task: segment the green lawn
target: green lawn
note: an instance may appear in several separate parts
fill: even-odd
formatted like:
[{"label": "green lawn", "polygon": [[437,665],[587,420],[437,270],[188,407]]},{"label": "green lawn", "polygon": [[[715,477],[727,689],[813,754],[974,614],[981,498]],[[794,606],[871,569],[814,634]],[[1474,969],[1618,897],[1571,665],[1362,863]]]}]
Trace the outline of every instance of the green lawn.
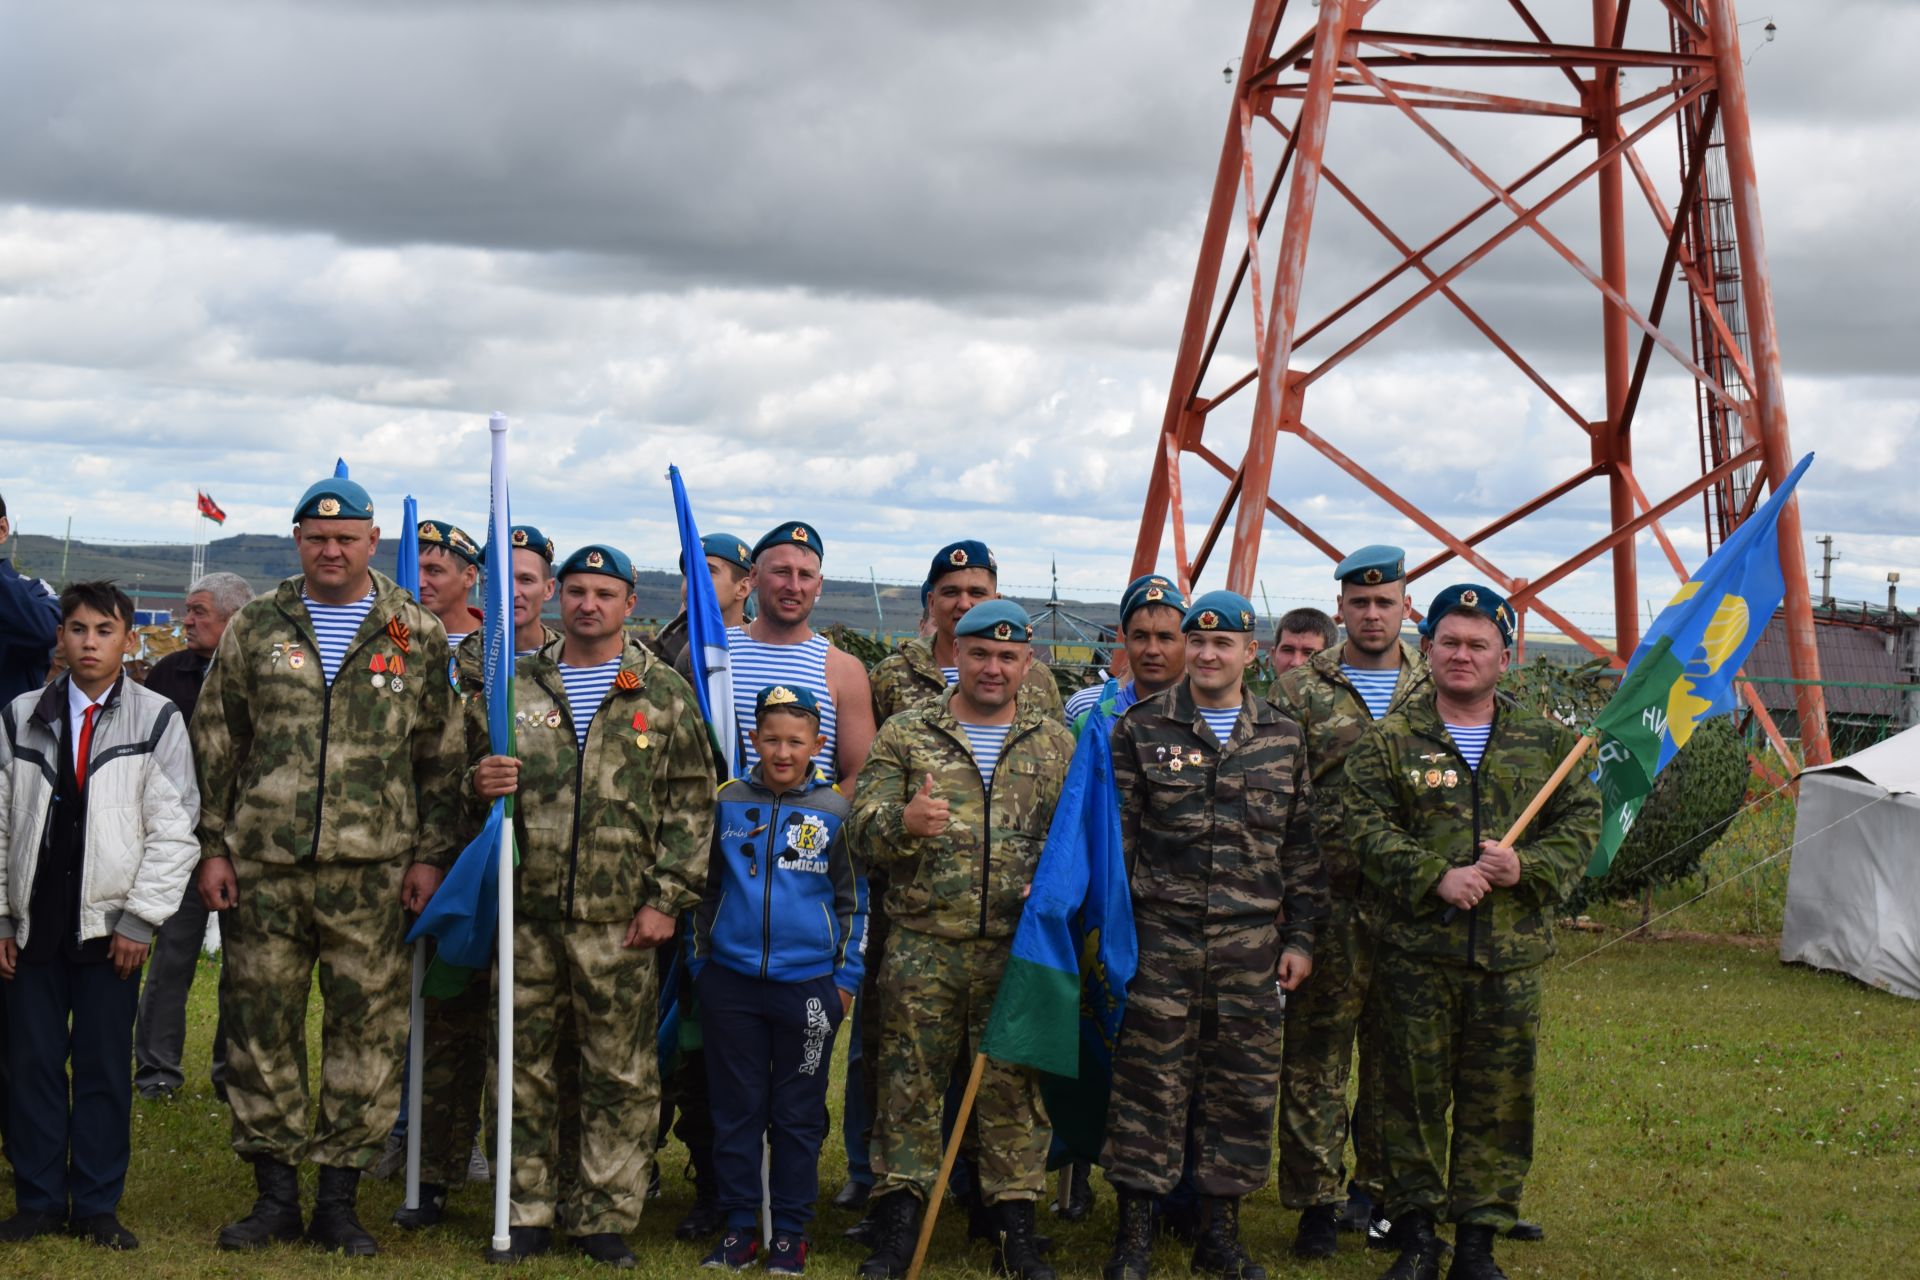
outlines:
[{"label": "green lawn", "polygon": [[[1516,1277],[1881,1276],[1913,1274],[1909,1253],[1920,1219],[1920,1007],[1835,976],[1782,967],[1771,949],[1705,942],[1620,943],[1583,960],[1607,935],[1570,934],[1553,970],[1544,1035],[1539,1153],[1524,1208],[1549,1229],[1546,1244],[1502,1246],[1502,1262]],[[217,1227],[249,1202],[251,1177],[228,1149],[225,1115],[204,1084],[212,969],[195,986],[190,1090],[174,1103],[136,1103],[133,1166],[123,1216],[146,1246],[138,1254],[114,1256],[65,1240],[0,1252],[0,1275],[160,1277],[374,1275],[421,1278],[474,1272],[490,1220],[490,1188],[472,1185],[457,1192],[450,1226],[411,1238],[385,1224],[401,1193],[397,1183],[372,1184],[363,1197],[364,1219],[381,1239],[383,1257],[353,1264],[289,1246],[255,1258],[220,1254],[211,1245]],[[1243,1213],[1250,1245],[1275,1276],[1375,1277],[1386,1261],[1346,1243],[1341,1258],[1317,1268],[1293,1267],[1283,1253],[1293,1222],[1268,1188]],[[668,1149],[666,1197],[651,1204],[637,1242],[644,1276],[688,1276],[702,1251],[671,1240],[671,1227],[690,1198],[680,1152]],[[1098,1177],[1095,1219],[1055,1233],[1062,1276],[1097,1276],[1112,1229],[1113,1195]],[[958,1212],[942,1218],[929,1276],[987,1275],[987,1255],[962,1246]],[[813,1272],[849,1276],[860,1255],[839,1238],[847,1217],[828,1208],[817,1225]],[[529,1276],[586,1275],[592,1268],[565,1255],[523,1268]],[[829,1195],[840,1183],[842,1160],[834,1142],[823,1159],[823,1189]],[[1159,1274],[1185,1276],[1185,1258],[1165,1247],[1157,1257]]]}]

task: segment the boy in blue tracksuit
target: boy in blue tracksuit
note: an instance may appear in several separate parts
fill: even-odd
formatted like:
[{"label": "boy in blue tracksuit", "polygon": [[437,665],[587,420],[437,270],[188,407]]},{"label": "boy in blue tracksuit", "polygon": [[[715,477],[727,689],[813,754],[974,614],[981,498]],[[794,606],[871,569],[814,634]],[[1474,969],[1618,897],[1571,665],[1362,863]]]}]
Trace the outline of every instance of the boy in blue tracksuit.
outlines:
[{"label": "boy in blue tracksuit", "polygon": [[804,686],[772,685],[758,692],[753,742],[761,761],[746,777],[727,782],[719,791],[707,888],[696,915],[693,964],[706,1044],[706,1059],[715,1133],[714,1166],[726,1232],[702,1265],[740,1270],[761,1256],[756,1226],[761,1198],[762,1135],[770,1137],[773,1234],[766,1247],[766,1270],[782,1274],[803,1273],[817,1184],[817,1161],[827,1126],[826,1096],[833,1037],[860,987],[864,944],[857,874],[842,831],[849,801],[820,777],[811,760],[824,747],[818,702]]}]

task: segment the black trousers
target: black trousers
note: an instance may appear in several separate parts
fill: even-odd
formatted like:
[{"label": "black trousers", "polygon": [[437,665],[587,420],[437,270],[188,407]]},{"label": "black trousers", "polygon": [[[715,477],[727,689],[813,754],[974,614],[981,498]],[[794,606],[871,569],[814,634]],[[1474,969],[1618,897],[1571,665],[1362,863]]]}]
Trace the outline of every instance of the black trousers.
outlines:
[{"label": "black trousers", "polygon": [[[209,914],[192,883],[188,885],[179,910],[156,932],[139,1003],[135,1040],[135,1086],[140,1089],[177,1090],[184,1086],[182,1063],[186,1034],[186,1008],[202,950]],[[224,1082],[225,1052],[224,1003],[222,999],[214,1033],[210,1079],[218,1094]]]},{"label": "black trousers", "polygon": [[75,960],[58,955],[19,964],[6,996],[10,1082],[10,1140],[17,1208],[77,1218],[115,1211],[121,1198],[129,1161],[132,1087],[132,1035],[141,975],[119,978],[109,962]]}]

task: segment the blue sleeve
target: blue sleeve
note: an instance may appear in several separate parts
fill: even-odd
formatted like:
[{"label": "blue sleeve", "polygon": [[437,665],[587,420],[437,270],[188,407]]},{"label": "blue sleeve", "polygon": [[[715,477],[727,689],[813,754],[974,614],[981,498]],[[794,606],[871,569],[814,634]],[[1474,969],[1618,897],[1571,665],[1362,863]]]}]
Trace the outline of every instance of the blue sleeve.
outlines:
[{"label": "blue sleeve", "polygon": [[51,651],[57,638],[60,620],[60,607],[57,597],[46,584],[20,575],[8,562],[0,559],[0,643],[46,653]]}]

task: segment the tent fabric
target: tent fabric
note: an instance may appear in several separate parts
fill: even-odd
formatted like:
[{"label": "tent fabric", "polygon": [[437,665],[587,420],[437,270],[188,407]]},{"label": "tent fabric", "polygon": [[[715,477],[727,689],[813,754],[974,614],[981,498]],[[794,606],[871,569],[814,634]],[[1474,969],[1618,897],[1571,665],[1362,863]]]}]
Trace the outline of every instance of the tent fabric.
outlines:
[{"label": "tent fabric", "polygon": [[1873,987],[1920,1000],[1920,730],[1915,728],[1837,763],[1803,772],[1781,943],[1781,959],[1844,972]]}]

